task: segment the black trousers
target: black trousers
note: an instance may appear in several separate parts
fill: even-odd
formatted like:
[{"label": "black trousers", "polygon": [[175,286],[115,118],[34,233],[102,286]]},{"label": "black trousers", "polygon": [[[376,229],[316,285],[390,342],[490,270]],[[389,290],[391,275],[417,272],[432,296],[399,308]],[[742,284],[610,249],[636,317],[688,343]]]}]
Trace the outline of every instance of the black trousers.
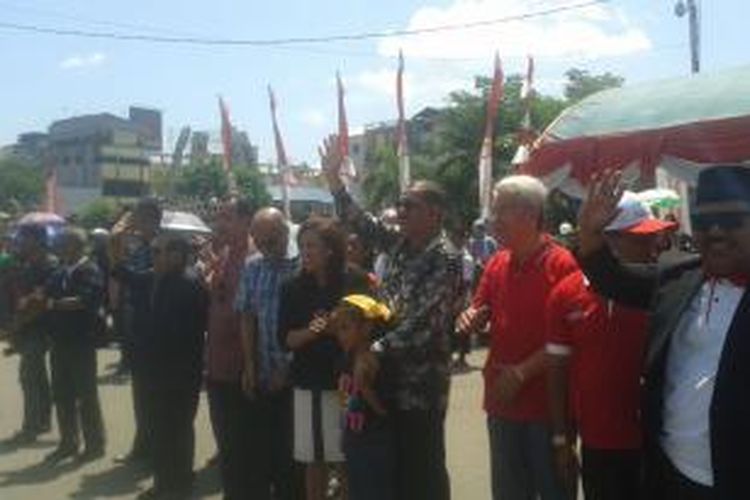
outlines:
[{"label": "black trousers", "polygon": [[37,434],[49,430],[51,423],[51,409],[52,405],[49,380],[46,359],[47,344],[44,338],[27,338],[19,349],[20,356],[19,373],[19,378],[23,399],[23,418],[22,431],[33,434]]},{"label": "black trousers", "polygon": [[644,490],[646,500],[722,500],[715,497],[713,488],[699,484],[686,477],[676,469],[669,459],[662,451],[658,450],[648,455],[646,484]]},{"label": "black trousers", "polygon": [[394,437],[396,453],[396,499],[401,500],[450,500],[450,483],[445,461],[445,451],[444,428],[445,412],[440,410],[410,410],[393,412]]},{"label": "black trousers", "polygon": [[154,419],[152,404],[154,397],[149,397],[149,388],[151,381],[148,372],[148,368],[143,361],[134,356],[132,359],[131,372],[131,384],[135,431],[131,452],[135,456],[143,458],[151,458],[152,452],[154,429],[153,431]]},{"label": "black trousers", "polygon": [[642,452],[638,450],[606,450],[589,448],[584,446],[582,450],[582,466],[581,471],[584,494],[586,500],[637,500],[641,498],[640,494],[642,483]]},{"label": "black trousers", "polygon": [[198,406],[200,390],[200,376],[180,376],[153,371],[147,374],[147,397],[153,419],[152,452],[154,485],[157,490],[168,492],[188,492],[192,486],[195,443],[194,421]]},{"label": "black trousers", "polygon": [[67,342],[61,340],[53,343],[51,354],[52,389],[62,447],[79,448],[79,422],[86,450],[97,451],[104,449],[104,428],[97,386],[97,369],[96,350],[93,343]]},{"label": "black trousers", "polygon": [[247,402],[243,393],[240,382],[222,382],[209,380],[206,384],[211,422],[219,454],[221,475],[225,500],[231,500],[240,499],[247,496],[250,486],[247,467],[251,444],[246,420],[247,410]]},{"label": "black trousers", "polygon": [[272,393],[259,393],[247,400],[246,413],[246,427],[249,432],[250,452],[248,466],[245,470],[250,482],[249,491],[242,497],[248,499],[273,500],[293,500],[303,497],[296,474],[292,454],[292,398],[290,389]]}]

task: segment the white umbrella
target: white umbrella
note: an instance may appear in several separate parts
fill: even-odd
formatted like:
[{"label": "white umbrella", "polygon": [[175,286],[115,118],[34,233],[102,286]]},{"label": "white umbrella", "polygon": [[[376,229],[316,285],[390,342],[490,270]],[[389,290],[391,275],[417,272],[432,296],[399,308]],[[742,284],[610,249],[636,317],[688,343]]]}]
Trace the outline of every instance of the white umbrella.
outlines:
[{"label": "white umbrella", "polygon": [[211,234],[211,230],[200,217],[190,212],[174,211],[164,211],[162,216],[161,225],[162,229],[171,231],[198,234]]}]

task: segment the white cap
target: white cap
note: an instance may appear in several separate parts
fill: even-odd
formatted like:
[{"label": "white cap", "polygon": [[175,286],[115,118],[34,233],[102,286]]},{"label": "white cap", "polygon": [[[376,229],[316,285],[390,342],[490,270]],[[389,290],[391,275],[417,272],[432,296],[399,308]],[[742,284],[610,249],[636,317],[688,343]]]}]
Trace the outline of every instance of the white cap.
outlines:
[{"label": "white cap", "polygon": [[633,234],[653,234],[666,230],[673,229],[677,226],[674,222],[664,221],[655,218],[647,205],[641,201],[636,193],[629,191],[625,191],[618,205],[619,213],[611,223],[604,228],[605,232],[625,232]]}]

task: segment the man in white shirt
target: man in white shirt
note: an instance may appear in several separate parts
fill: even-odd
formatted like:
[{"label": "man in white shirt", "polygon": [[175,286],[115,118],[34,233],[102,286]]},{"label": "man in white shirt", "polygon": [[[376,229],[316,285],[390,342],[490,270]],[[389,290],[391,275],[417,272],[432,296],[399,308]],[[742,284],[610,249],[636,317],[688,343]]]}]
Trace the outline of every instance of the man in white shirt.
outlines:
[{"label": "man in white shirt", "polygon": [[651,332],[646,357],[644,421],[646,425],[646,498],[665,500],[737,500],[750,498],[750,462],[745,455],[750,447],[750,398],[747,394],[750,372],[750,296],[747,285],[750,274],[750,168],[742,165],[723,165],[705,169],[700,173],[691,220],[700,257],[661,268],[634,269],[620,264],[603,245],[602,230],[616,213],[616,204],[622,192],[618,174],[608,173],[593,182],[580,216],[581,238],[580,261],[585,272],[599,293],[631,306],[651,309]]}]

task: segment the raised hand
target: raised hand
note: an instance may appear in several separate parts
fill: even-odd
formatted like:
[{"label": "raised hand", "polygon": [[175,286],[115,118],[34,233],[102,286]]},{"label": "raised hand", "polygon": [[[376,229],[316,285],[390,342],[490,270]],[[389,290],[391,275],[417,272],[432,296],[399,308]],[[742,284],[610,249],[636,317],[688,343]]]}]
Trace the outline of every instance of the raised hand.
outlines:
[{"label": "raised hand", "polygon": [[621,172],[609,170],[593,177],[589,186],[588,195],[581,208],[578,219],[580,240],[580,254],[586,255],[594,252],[604,244],[603,235],[603,230],[618,214],[617,206],[624,191],[624,186],[621,181]]},{"label": "raised hand", "polygon": [[329,188],[332,192],[337,191],[343,187],[343,183],[341,179],[341,171],[344,159],[341,154],[341,150],[339,146],[339,139],[337,135],[333,134],[327,137],[323,142],[322,146],[319,146],[318,150],[321,161],[321,166],[328,182]]}]

